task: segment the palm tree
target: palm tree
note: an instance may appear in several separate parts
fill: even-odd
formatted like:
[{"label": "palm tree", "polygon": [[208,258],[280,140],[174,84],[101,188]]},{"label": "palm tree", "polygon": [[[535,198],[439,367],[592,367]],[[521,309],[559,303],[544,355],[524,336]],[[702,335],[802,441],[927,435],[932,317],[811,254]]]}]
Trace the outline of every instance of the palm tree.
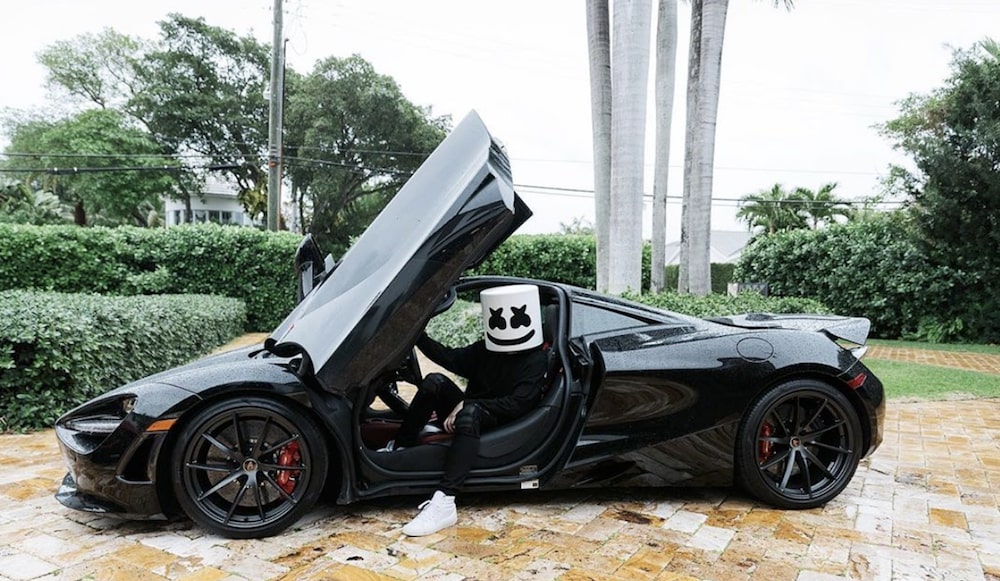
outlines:
[{"label": "palm tree", "polygon": [[614,293],[641,289],[642,209],[645,131],[651,16],[651,0],[619,0],[614,3],[612,69],[611,192],[609,214],[609,268],[608,291]]},{"label": "palm tree", "polygon": [[677,0],[659,0],[657,15],[655,90],[655,112],[656,116],[652,227],[651,286],[656,293],[664,291],[666,230],[666,210],[667,202],[672,118],[676,71],[677,33]]},{"label": "palm tree", "polygon": [[23,183],[11,183],[0,187],[0,222],[10,222],[40,225],[45,224],[57,224],[68,223],[72,221],[72,209],[61,201],[55,194],[44,190],[35,190]]},{"label": "palm tree", "polygon": [[833,222],[838,215],[849,219],[854,215],[849,203],[834,195],[833,191],[837,186],[837,182],[831,182],[821,186],[817,191],[806,188],[796,188],[795,195],[802,200],[803,211],[807,216],[812,229],[817,229],[821,225]]},{"label": "palm tree", "polygon": [[759,229],[763,232],[769,234],[784,230],[809,228],[804,201],[797,190],[791,192],[785,191],[781,184],[777,183],[772,188],[744,196],[740,199],[740,208],[737,213],[737,218],[747,223],[749,230]]},{"label": "palm tree", "polygon": [[[685,151],[682,223],[678,290],[704,296],[711,291],[710,248],[711,206],[716,125],[721,75],[721,61],[728,0],[692,0],[691,32],[688,71],[687,117]],[[790,10],[794,0],[772,0],[775,6],[783,5]]]},{"label": "palm tree", "polygon": [[590,75],[593,145],[594,188],[595,194],[595,230],[597,238],[597,288],[602,291],[608,290],[609,254],[609,222],[611,158],[612,92],[609,7],[607,0],[587,0],[586,5]]}]

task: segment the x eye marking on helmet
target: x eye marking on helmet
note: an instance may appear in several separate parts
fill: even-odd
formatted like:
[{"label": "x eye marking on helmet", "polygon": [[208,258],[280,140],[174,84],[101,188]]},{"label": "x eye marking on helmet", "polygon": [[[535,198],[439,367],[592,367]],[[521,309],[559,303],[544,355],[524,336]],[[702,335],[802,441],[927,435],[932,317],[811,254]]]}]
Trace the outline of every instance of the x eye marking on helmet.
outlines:
[{"label": "x eye marking on helmet", "polygon": [[[527,313],[527,305],[522,305],[519,307],[511,307],[512,313],[510,320],[510,325],[511,329],[516,329],[522,327],[531,327],[532,323],[531,317]],[[530,329],[527,333],[519,337],[507,339],[497,337],[489,333],[487,335],[490,341],[497,345],[506,346],[512,346],[522,344],[528,342],[535,334],[535,329]],[[504,330],[507,328],[507,323],[503,316],[503,307],[497,309],[489,308],[490,316],[488,322],[489,329]]]}]

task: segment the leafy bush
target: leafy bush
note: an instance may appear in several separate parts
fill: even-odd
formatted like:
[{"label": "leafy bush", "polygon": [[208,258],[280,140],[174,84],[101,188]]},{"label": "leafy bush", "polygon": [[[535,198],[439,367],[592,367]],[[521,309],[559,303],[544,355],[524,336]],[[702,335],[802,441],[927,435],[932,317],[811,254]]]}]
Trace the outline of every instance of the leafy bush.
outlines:
[{"label": "leafy bush", "polygon": [[274,233],[248,228],[223,227],[209,224],[161,229],[7,225],[0,223],[0,290],[33,289],[71,293],[134,294],[208,294],[229,296],[243,300],[248,308],[247,326],[249,330],[271,330],[294,308],[295,295],[294,252],[301,238],[289,232]]},{"label": "leafy bush", "polygon": [[0,224],[0,290],[25,289],[54,290],[64,292],[113,292],[120,288],[128,272],[122,261],[127,250],[113,230],[102,228],[81,228],[74,226],[36,226]]},{"label": "leafy bush", "polygon": [[917,333],[943,339],[949,334],[957,334],[963,327],[954,291],[967,276],[948,268],[933,266],[911,240],[905,215],[897,213],[876,216],[868,220],[830,227],[822,230],[795,230],[758,238],[745,249],[734,275],[738,280],[767,282],[773,295],[814,297],[839,314],[864,316],[872,320],[874,336],[891,338]]},{"label": "leafy bush", "polygon": [[[558,234],[554,235],[516,235],[511,237],[495,250],[485,262],[469,273],[477,275],[497,275],[533,278],[563,283],[589,289],[596,289],[596,238],[591,235]],[[651,252],[649,244],[643,246],[641,287],[647,290],[650,286],[650,274]]]},{"label": "leafy bush", "polygon": [[24,291],[2,291],[0,295],[0,411],[0,428],[21,430],[48,427],[63,411],[111,388],[185,362],[239,335],[245,325],[246,309],[241,300],[199,295],[181,295],[110,297],[95,295]]},{"label": "leafy bush", "polygon": [[444,345],[450,347],[461,347],[472,343],[483,337],[483,329],[481,315],[481,308],[477,303],[461,300],[457,300],[449,310],[431,319],[426,330],[428,334]]},{"label": "leafy bush", "polygon": [[[727,294],[728,290],[728,283],[733,282],[733,276],[736,265],[732,263],[711,263],[710,267],[711,271],[711,282],[712,292],[718,294]],[[667,265],[665,268],[665,276],[664,280],[666,289],[676,289],[678,285],[679,269],[679,265]]]},{"label": "leafy bush", "polygon": [[624,298],[658,308],[701,318],[749,313],[798,313],[831,314],[830,309],[820,302],[810,299],[791,297],[766,297],[754,292],[744,292],[735,297],[719,294],[714,294],[702,297],[672,292],[637,295],[626,294]]},{"label": "leafy bush", "polygon": [[583,235],[517,235],[511,237],[497,248],[472,274],[489,275],[487,274],[533,278],[565,283],[585,288],[596,288],[596,241],[593,236]]},{"label": "leafy bush", "polygon": [[257,331],[274,329],[295,305],[296,286],[294,255],[302,236],[288,232],[269,232],[248,228],[227,227],[214,225],[197,225],[155,230],[133,228],[115,229],[124,239],[124,243],[136,251],[130,255],[129,273],[142,275],[138,281],[134,278],[126,281],[134,287],[139,283],[151,284],[153,292],[179,294],[203,294],[222,295],[241,299],[246,304],[248,330]]}]

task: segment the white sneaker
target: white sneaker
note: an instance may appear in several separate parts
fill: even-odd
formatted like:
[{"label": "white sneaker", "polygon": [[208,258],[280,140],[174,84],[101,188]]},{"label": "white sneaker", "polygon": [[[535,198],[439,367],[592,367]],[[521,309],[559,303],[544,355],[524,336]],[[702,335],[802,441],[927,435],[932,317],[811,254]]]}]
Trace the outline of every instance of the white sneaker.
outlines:
[{"label": "white sneaker", "polygon": [[406,447],[398,446],[395,444],[395,440],[391,440],[387,442],[386,446],[377,450],[377,452],[391,452],[398,451],[406,449]]},{"label": "white sneaker", "polygon": [[430,500],[424,502],[420,505],[421,511],[410,523],[403,527],[402,532],[408,536],[424,536],[432,534],[457,523],[457,513],[454,496],[445,495],[442,491],[436,491]]}]

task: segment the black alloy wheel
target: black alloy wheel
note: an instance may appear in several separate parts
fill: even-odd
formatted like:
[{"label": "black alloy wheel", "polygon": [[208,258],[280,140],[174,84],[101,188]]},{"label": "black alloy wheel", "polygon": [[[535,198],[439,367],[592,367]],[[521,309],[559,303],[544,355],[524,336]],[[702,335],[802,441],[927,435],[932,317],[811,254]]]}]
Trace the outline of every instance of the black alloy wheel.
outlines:
[{"label": "black alloy wheel", "polygon": [[736,459],[738,481],[753,495],[766,502],[781,508],[802,509],[821,506],[835,497],[848,485],[860,461],[863,439],[858,414],[845,395],[830,385],[816,380],[797,380],[779,386],[765,393],[750,409],[742,422],[737,442]]},{"label": "black alloy wheel", "polygon": [[217,402],[200,411],[181,431],[172,457],[172,477],[175,493],[182,508],[191,519],[214,533],[231,538],[260,538],[278,533],[302,517],[314,504],[322,490],[327,475],[328,463],[323,436],[312,419],[288,404],[264,398],[246,398]]}]

